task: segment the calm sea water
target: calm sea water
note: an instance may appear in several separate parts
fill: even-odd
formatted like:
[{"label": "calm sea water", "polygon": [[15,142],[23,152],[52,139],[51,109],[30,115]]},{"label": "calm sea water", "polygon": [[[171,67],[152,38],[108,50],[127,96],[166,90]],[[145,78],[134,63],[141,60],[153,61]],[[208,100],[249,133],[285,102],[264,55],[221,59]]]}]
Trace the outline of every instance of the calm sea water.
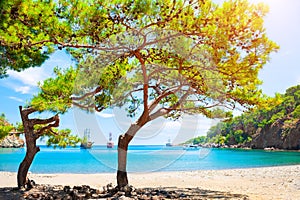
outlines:
[{"label": "calm sea water", "polygon": [[[221,149],[184,150],[180,147],[150,146],[130,146],[128,153],[128,172],[172,171],[207,170],[213,169],[216,170],[222,169],[243,168],[273,166],[300,164],[300,152],[288,152],[286,151],[272,152],[260,150]],[[104,146],[95,146],[89,150],[77,148],[55,149],[50,147],[42,146],[40,151],[37,155],[30,169],[34,173],[100,173],[115,172],[117,165],[117,149],[108,149]],[[25,149],[0,149],[0,171],[7,171],[16,172],[19,164],[25,156]]]}]

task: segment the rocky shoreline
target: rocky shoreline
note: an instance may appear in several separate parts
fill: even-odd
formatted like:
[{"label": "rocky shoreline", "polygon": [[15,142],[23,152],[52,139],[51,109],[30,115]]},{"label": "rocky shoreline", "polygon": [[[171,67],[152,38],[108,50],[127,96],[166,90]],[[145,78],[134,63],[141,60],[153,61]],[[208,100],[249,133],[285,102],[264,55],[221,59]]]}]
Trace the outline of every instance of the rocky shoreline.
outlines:
[{"label": "rocky shoreline", "polygon": [[285,149],[277,148],[272,146],[268,147],[260,148],[252,148],[251,146],[242,144],[230,145],[221,144],[211,143],[206,143],[204,144],[199,144],[199,147],[204,148],[217,148],[234,149],[246,149],[244,150],[258,149],[268,151],[300,151],[300,149],[293,149],[295,150]]},{"label": "rocky shoreline", "polygon": [[0,142],[0,148],[20,148],[24,147],[24,140],[20,139],[19,136],[15,135],[16,134],[13,134],[9,135],[4,138]]},{"label": "rocky shoreline", "polygon": [[26,191],[15,188],[0,188],[0,197],[4,199],[38,199],[42,200],[63,199],[72,199],[76,200],[93,199],[121,200],[150,200],[173,199],[191,200],[192,199],[231,199],[235,200],[240,199],[246,200],[249,199],[248,196],[239,194],[233,194],[226,192],[215,191],[205,190],[198,188],[187,188],[167,187],[145,188],[136,188],[132,186],[126,186],[119,189],[115,187],[111,183],[107,185],[97,189],[93,188],[88,185],[75,186],[71,187],[68,185],[64,186],[60,185],[36,185],[31,189]]}]

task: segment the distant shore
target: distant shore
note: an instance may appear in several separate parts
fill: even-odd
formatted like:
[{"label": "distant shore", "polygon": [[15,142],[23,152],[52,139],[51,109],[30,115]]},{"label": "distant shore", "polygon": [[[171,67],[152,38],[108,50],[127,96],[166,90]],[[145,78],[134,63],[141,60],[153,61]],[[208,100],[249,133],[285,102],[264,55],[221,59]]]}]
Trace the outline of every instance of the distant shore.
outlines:
[{"label": "distant shore", "polygon": [[[257,168],[222,170],[209,170],[189,171],[167,172],[137,173],[128,173],[129,183],[137,188],[154,187],[167,187],[190,188],[198,188],[206,190],[225,192],[233,194],[239,194],[248,196],[251,199],[297,199],[300,195],[300,165],[293,165],[289,166],[269,167]],[[95,188],[100,188],[109,183],[116,185],[116,173],[107,173],[103,174],[30,174],[29,178],[34,180],[38,184],[65,185],[89,185]],[[11,187],[16,187],[16,173],[8,172],[0,172],[0,188]]]},{"label": "distant shore", "polygon": [[221,144],[211,143],[206,143],[204,144],[198,144],[199,147],[204,148],[216,148],[233,149],[237,149],[254,150],[258,150],[275,151],[299,151],[300,153],[300,149],[289,149],[277,148],[270,146],[272,147],[258,148],[253,148],[249,145],[244,145],[240,144],[230,145]]}]

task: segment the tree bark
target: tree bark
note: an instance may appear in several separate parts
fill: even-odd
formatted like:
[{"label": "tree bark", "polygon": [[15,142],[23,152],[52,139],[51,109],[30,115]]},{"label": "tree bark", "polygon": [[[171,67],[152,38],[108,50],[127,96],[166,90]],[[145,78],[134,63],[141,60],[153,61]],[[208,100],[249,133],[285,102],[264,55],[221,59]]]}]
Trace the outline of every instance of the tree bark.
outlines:
[{"label": "tree bark", "polygon": [[28,171],[36,154],[36,153],[40,151],[39,147],[36,146],[36,140],[37,139],[33,138],[26,137],[26,154],[22,162],[20,163],[18,171],[17,178],[18,188],[24,188],[27,186],[25,185],[30,185],[30,183],[27,177]]},{"label": "tree bark", "polygon": [[30,185],[30,183],[28,183],[27,174],[29,169],[36,154],[40,149],[36,146],[36,142],[37,138],[34,133],[34,125],[33,125],[28,117],[29,114],[32,113],[32,110],[28,109],[23,110],[21,106],[19,108],[22,121],[24,129],[24,132],[26,144],[26,154],[22,162],[20,163],[18,171],[17,178],[18,188],[25,188],[26,184]]},{"label": "tree bark", "polygon": [[[19,106],[19,109],[24,129],[24,133],[26,142],[26,154],[22,162],[20,163],[18,171],[17,178],[18,187],[23,189],[26,185],[31,186],[31,184],[27,178],[27,174],[30,167],[36,154],[36,153],[40,151],[40,149],[36,144],[36,140],[42,135],[44,131],[49,130],[53,127],[58,127],[59,125],[59,119],[58,115],[56,115],[50,118],[46,119],[29,119],[29,117],[28,116],[36,111],[35,109],[30,107],[23,109],[22,106]],[[46,125],[44,126],[38,130],[34,131],[34,125],[38,124]]]},{"label": "tree bark", "polygon": [[126,170],[127,162],[127,154],[128,146],[130,142],[141,127],[137,124],[132,124],[128,130],[125,134],[119,136],[118,145],[118,165],[117,178],[117,182],[118,188],[124,187],[124,186],[128,185],[127,168]]}]

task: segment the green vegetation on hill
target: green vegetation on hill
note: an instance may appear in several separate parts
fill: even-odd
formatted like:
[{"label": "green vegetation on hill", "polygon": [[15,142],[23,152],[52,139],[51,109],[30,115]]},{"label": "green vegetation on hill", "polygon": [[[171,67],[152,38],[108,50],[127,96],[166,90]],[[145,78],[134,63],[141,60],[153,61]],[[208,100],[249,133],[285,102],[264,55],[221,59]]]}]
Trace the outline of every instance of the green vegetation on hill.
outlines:
[{"label": "green vegetation on hill", "polygon": [[257,134],[257,130],[260,128],[264,128],[269,127],[273,125],[279,125],[282,129],[281,134],[281,138],[285,138],[289,132],[290,129],[295,128],[297,124],[300,120],[300,85],[298,85],[287,89],[285,94],[276,94],[275,100],[281,99],[279,105],[269,105],[269,108],[266,108],[249,111],[226,122],[220,122],[216,125],[210,128],[208,132],[206,138],[202,136],[192,139],[186,142],[191,142],[195,144],[202,143],[213,143],[229,145],[243,144],[248,145]]},{"label": "green vegetation on hill", "polygon": [[9,134],[9,132],[13,130],[14,127],[10,124],[9,124],[7,119],[6,118],[4,113],[3,112],[0,116],[0,140],[2,139]]},{"label": "green vegetation on hill", "polygon": [[207,137],[205,136],[199,136],[195,138],[193,138],[189,140],[182,144],[202,144],[207,142]]}]

